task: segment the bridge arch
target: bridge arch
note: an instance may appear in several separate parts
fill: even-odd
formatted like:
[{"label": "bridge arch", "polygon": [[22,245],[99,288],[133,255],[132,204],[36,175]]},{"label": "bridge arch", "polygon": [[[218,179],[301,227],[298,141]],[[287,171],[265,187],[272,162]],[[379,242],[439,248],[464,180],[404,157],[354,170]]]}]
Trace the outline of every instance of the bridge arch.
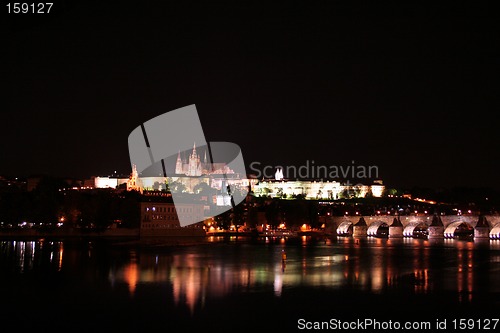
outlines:
[{"label": "bridge arch", "polygon": [[474,235],[474,229],[469,223],[461,221],[456,221],[458,222],[453,222],[447,226],[444,232],[444,237],[447,238],[472,238]]},{"label": "bridge arch", "polygon": [[426,223],[417,221],[412,221],[404,228],[403,235],[405,237],[426,238],[427,238],[428,234],[428,227],[429,227]]},{"label": "bridge arch", "polygon": [[497,223],[492,229],[489,234],[491,240],[492,239],[500,239],[500,223]]},{"label": "bridge arch", "polygon": [[337,232],[336,230],[338,236],[349,236],[353,234],[353,224],[354,223],[345,221],[346,222],[342,222],[337,228]]},{"label": "bridge arch", "polygon": [[386,223],[382,221],[375,221],[370,224],[370,225],[367,230],[367,234],[368,236],[379,237],[388,237],[389,229],[389,225]]}]

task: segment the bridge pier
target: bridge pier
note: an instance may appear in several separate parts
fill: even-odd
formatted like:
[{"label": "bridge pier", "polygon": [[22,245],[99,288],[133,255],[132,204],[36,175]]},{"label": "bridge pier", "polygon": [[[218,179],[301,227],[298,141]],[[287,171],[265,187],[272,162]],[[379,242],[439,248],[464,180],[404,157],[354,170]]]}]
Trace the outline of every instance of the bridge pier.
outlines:
[{"label": "bridge pier", "polygon": [[437,214],[435,214],[431,223],[429,227],[428,228],[428,239],[437,239],[444,238],[444,226],[440,218]]},{"label": "bridge pier", "polygon": [[391,238],[402,238],[403,236],[403,226],[402,224],[398,216],[398,218],[394,218],[393,222],[389,227],[389,232],[388,237]]},{"label": "bridge pier", "polygon": [[490,235],[489,234],[490,230],[489,225],[486,219],[483,215],[481,215],[475,228],[474,229],[474,239],[485,239],[485,238],[489,239]]},{"label": "bridge pier", "polygon": [[367,237],[367,224],[363,217],[361,217],[358,222],[354,225],[353,226],[353,232],[352,236],[355,237]]}]

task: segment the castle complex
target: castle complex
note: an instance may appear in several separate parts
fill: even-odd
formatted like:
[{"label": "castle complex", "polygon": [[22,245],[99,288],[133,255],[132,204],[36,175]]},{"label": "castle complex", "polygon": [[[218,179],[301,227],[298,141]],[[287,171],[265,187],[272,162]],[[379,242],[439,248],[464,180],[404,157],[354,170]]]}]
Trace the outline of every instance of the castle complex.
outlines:
[{"label": "castle complex", "polygon": [[274,179],[257,179],[235,173],[226,163],[210,163],[207,150],[203,151],[203,160],[194,145],[191,152],[187,158],[182,158],[180,150],[177,156],[175,167],[175,173],[166,177],[159,176],[155,177],[141,177],[134,166],[130,178],[95,177],[93,187],[102,188],[108,187],[114,188],[122,184],[127,184],[127,189],[140,191],[147,190],[165,190],[169,185],[170,191],[178,189],[185,193],[195,193],[204,187],[213,190],[219,194],[225,194],[225,189],[229,185],[246,189],[250,188],[256,196],[266,196],[287,199],[291,199],[301,196],[307,199],[318,199],[333,200],[351,197],[364,197],[368,196],[381,197],[385,188],[381,180],[376,180],[369,184],[358,184],[342,183],[338,181],[317,179],[309,180],[295,180],[285,179],[281,168],[277,168]]}]

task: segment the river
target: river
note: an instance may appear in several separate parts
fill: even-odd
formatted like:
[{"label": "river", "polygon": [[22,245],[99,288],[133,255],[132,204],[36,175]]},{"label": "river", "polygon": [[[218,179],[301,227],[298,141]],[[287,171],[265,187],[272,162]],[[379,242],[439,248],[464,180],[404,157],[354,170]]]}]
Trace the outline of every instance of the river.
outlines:
[{"label": "river", "polygon": [[297,239],[269,238],[262,239],[209,237],[204,242],[181,246],[145,246],[140,244],[105,240],[1,240],[0,245],[0,287],[2,307],[0,317],[3,328],[57,332],[92,331],[140,332],[149,330],[175,332],[212,331],[216,332],[269,331],[299,331],[327,321],[329,325],[370,319],[382,322],[428,322],[434,325],[447,320],[446,329],[452,331],[452,320],[470,319],[481,325],[487,320],[497,318],[500,301],[500,240],[471,241],[455,240],[395,239],[369,238],[358,240],[352,238],[322,239],[305,236]]}]

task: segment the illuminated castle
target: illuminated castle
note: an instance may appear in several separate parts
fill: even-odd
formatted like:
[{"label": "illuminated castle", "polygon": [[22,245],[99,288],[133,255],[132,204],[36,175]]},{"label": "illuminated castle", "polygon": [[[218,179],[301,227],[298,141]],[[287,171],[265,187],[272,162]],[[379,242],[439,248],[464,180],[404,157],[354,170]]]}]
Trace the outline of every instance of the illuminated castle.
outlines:
[{"label": "illuminated castle", "polygon": [[283,198],[293,198],[301,195],[308,199],[323,199],[334,200],[342,198],[363,197],[370,195],[374,197],[381,197],[385,189],[382,180],[376,179],[370,185],[358,183],[359,184],[343,184],[338,181],[318,179],[314,180],[301,180],[297,179],[293,180],[285,179],[282,167],[278,167],[276,171],[274,179],[263,179],[254,185],[253,189],[255,196],[263,196]]}]

